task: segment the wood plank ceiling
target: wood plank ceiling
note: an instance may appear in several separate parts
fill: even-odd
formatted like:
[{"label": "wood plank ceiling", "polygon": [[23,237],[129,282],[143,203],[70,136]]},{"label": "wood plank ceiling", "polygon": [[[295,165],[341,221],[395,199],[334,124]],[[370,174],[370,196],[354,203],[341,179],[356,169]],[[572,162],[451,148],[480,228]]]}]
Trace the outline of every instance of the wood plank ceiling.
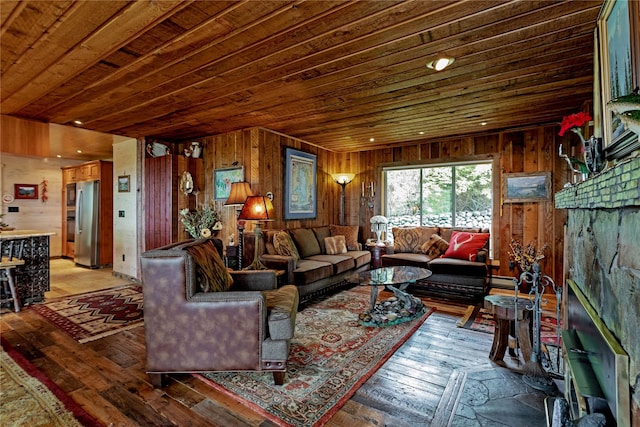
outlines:
[{"label": "wood plank ceiling", "polygon": [[[64,125],[80,119],[83,128],[132,137],[148,136],[169,141],[181,141],[260,125],[335,151],[357,151],[459,135],[561,121],[562,116],[579,110],[584,101],[592,99],[593,71],[593,34],[602,0],[592,1],[456,1],[188,1],[174,0],[152,1],[1,1],[1,56],[0,113]],[[424,66],[442,54],[456,58],[454,64],[440,73]]]}]

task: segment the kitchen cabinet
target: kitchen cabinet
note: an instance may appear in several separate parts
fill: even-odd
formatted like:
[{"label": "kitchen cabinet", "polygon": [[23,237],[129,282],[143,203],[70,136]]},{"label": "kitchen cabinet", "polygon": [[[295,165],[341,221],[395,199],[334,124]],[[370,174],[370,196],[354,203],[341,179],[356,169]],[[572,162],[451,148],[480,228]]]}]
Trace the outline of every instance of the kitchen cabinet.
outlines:
[{"label": "kitchen cabinet", "polygon": [[111,265],[113,260],[113,162],[97,160],[74,166],[70,166],[61,168],[63,181],[62,190],[62,256],[68,258],[75,258],[75,248],[74,239],[76,210],[75,201],[75,183],[86,181],[100,181],[99,218],[98,242],[99,246],[99,265]]}]

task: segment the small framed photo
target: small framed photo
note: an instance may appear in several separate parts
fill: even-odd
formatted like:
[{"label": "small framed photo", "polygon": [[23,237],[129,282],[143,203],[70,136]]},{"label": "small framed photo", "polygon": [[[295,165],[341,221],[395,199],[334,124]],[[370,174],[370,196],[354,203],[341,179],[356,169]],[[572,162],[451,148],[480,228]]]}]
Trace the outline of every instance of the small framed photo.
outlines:
[{"label": "small framed photo", "polygon": [[219,201],[226,201],[230,195],[231,183],[240,182],[244,181],[244,169],[241,165],[240,167],[223,168],[214,170],[214,200]]},{"label": "small framed photo", "polygon": [[14,195],[15,199],[38,199],[38,184],[14,184]]},{"label": "small framed photo", "polygon": [[503,174],[503,182],[502,189],[503,203],[518,203],[551,201],[551,172],[534,172],[532,173],[507,173]]},{"label": "small framed photo", "polygon": [[118,176],[117,185],[118,188],[118,192],[130,192],[130,175],[121,175],[123,176]]}]

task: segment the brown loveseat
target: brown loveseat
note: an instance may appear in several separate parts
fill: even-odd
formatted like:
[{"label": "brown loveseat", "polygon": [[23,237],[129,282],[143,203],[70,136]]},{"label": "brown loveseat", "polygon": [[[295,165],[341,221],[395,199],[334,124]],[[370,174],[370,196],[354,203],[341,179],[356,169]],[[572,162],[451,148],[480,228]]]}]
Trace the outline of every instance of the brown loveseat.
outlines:
[{"label": "brown loveseat", "polygon": [[276,384],[283,384],[290,340],[293,336],[299,299],[295,286],[284,286],[278,289],[274,270],[256,271],[228,272],[220,257],[222,245],[219,239],[204,239],[184,242],[163,247],[143,253],[141,260],[143,284],[145,332],[147,356],[146,369],[154,386],[162,386],[167,373],[221,371],[272,371]]},{"label": "brown loveseat", "polygon": [[[263,231],[263,243],[260,244],[261,260],[267,267],[285,271],[286,283],[293,284],[297,287],[301,304],[307,302],[314,297],[321,295],[345,285],[345,278],[355,273],[368,270],[371,259],[371,252],[362,249],[362,245],[358,243],[358,226],[342,226],[332,225],[310,228],[299,228],[283,230],[268,229]],[[244,254],[253,254],[254,248],[253,233],[246,233]],[[343,240],[340,236],[344,237],[344,249],[341,242]]]},{"label": "brown loveseat", "polygon": [[[409,288],[428,295],[479,302],[483,299],[487,292],[488,284],[488,258],[489,230],[478,228],[450,228],[421,226],[423,227],[396,227],[392,229],[394,244],[381,258],[383,267],[392,266],[407,265],[426,268],[432,271],[432,275],[427,279],[416,283]],[[461,250],[471,235],[471,240],[478,238],[480,243],[466,251]],[[457,253],[453,251],[454,247],[450,249],[451,238],[454,233],[463,238],[456,242],[455,248],[460,249]],[[451,255],[447,253],[448,249]]]}]

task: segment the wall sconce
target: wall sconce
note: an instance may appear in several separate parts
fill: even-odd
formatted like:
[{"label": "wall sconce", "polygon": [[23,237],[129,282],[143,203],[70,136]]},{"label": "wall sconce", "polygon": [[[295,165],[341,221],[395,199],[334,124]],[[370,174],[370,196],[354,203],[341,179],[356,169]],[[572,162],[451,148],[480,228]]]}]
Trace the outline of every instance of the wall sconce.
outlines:
[{"label": "wall sconce", "polygon": [[341,200],[340,221],[340,225],[344,225],[345,219],[345,186],[353,180],[356,174],[350,173],[335,173],[337,174],[332,174],[333,180],[341,186]]},{"label": "wall sconce", "polygon": [[375,199],[375,184],[372,180],[367,186],[363,181],[361,192],[361,205],[366,207],[370,209],[374,209]]}]

